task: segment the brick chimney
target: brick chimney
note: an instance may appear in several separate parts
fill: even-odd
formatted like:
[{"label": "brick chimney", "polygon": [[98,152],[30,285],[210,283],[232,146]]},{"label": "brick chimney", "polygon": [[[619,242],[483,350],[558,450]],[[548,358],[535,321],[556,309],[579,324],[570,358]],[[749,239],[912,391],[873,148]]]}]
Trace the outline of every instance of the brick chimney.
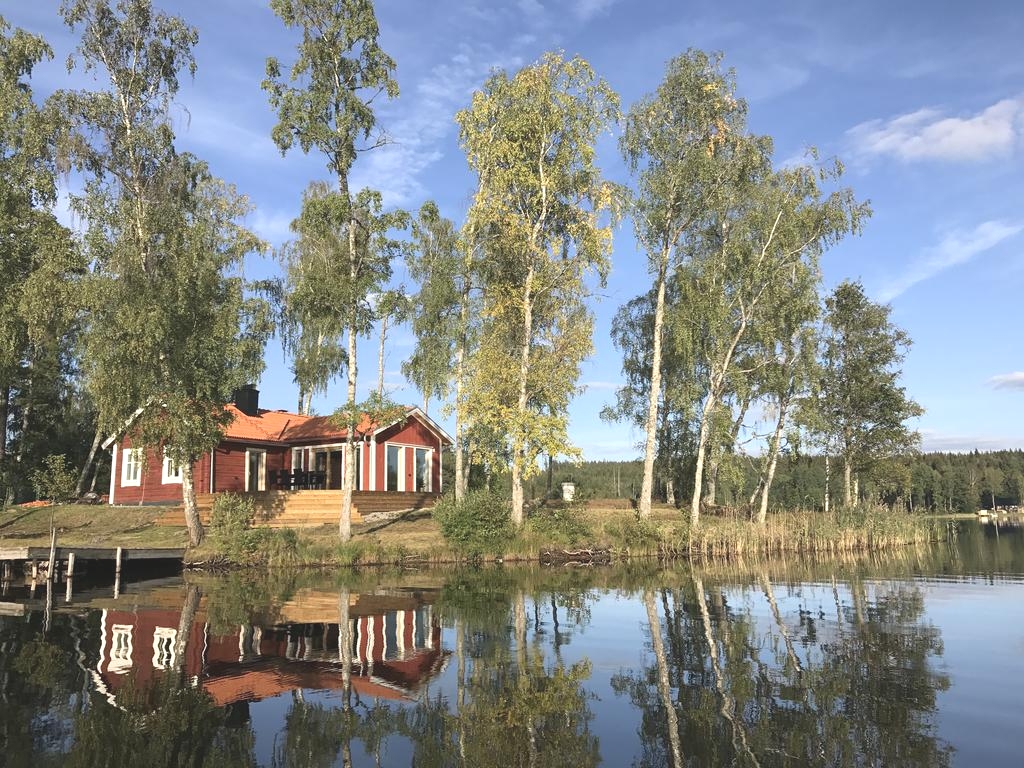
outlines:
[{"label": "brick chimney", "polygon": [[233,398],[235,406],[243,413],[249,416],[258,416],[259,412],[259,391],[254,384],[247,384],[234,391]]}]

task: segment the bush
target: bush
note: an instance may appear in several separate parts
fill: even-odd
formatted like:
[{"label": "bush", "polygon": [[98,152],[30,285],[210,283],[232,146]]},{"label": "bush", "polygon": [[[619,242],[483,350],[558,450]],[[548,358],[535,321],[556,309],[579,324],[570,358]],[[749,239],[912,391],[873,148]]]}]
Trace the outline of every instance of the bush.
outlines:
[{"label": "bush", "polygon": [[270,529],[252,527],[255,511],[252,500],[246,497],[230,493],[221,493],[216,495],[211,513],[209,532],[210,541],[223,556],[234,563],[247,564],[267,559],[267,547],[275,537]]},{"label": "bush", "polygon": [[513,537],[515,532],[511,522],[511,509],[509,501],[498,493],[485,490],[468,491],[462,502],[456,502],[453,496],[447,496],[436,504],[433,514],[446,541],[458,550],[468,554],[500,553]]},{"label": "bush", "polygon": [[526,526],[547,544],[573,546],[592,540],[594,536],[593,531],[581,518],[583,503],[574,502],[564,507],[556,503],[542,508],[531,514]]},{"label": "bush", "polygon": [[77,473],[74,467],[69,466],[64,455],[51,455],[44,458],[42,468],[34,470],[31,475],[31,482],[36,492],[38,498],[47,500],[57,503],[65,503],[76,496]]}]

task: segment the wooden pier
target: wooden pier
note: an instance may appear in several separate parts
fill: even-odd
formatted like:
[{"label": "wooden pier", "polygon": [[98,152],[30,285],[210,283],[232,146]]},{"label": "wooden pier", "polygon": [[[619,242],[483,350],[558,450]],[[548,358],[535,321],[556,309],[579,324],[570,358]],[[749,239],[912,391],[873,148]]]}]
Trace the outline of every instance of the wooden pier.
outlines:
[{"label": "wooden pier", "polygon": [[[116,600],[120,593],[122,567],[125,562],[144,561],[182,561],[185,552],[184,548],[127,548],[121,547],[105,548],[70,546],[56,546],[55,535],[49,546],[0,547],[0,592],[5,595],[15,578],[30,579],[30,588],[33,598],[38,584],[45,584],[47,592],[46,605],[52,603],[52,585],[62,579],[66,583],[65,602],[71,602],[76,563],[83,561],[96,561],[113,563],[115,571],[113,593]],[[21,564],[22,574],[15,576],[16,564]]]}]

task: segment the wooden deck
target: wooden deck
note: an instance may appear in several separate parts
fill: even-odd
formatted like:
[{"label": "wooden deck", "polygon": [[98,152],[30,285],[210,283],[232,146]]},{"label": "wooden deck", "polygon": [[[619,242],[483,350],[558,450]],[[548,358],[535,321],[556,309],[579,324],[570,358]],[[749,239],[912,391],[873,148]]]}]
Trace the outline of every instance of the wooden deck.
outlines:
[{"label": "wooden deck", "polygon": [[[56,546],[55,551],[55,561],[67,560],[69,555],[74,553],[77,560],[96,560],[117,561],[118,548],[96,548],[72,546]],[[182,560],[185,550],[180,548],[138,549],[125,547],[121,549],[121,558],[123,562],[138,560]],[[45,561],[49,559],[50,546],[0,547],[0,561],[28,561],[32,560]]]},{"label": "wooden deck", "polygon": [[[302,490],[298,491],[271,491],[241,494],[253,499],[256,512],[255,525],[279,528],[298,528],[337,524],[342,503],[342,490]],[[438,495],[431,493],[413,493],[353,491],[353,524],[362,523],[366,514],[422,509],[434,506]],[[170,509],[154,521],[157,525],[180,526],[184,524],[183,510],[181,506]],[[205,525],[209,524],[215,494],[199,494],[198,503],[201,522]]]}]

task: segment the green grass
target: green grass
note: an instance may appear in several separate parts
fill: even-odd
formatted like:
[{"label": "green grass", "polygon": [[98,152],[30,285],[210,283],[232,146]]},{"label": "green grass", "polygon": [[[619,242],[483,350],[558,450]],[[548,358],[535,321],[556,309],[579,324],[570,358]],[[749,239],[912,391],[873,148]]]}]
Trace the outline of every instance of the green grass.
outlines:
[{"label": "green grass", "polygon": [[37,508],[8,507],[0,512],[0,547],[31,546],[49,545],[51,520],[57,531],[57,543],[62,546],[148,548],[183,548],[186,544],[187,538],[184,527],[153,526],[153,521],[167,510],[163,507],[112,507],[104,505],[57,505]]},{"label": "green grass", "polygon": [[[696,529],[691,529],[683,512],[667,507],[656,508],[649,520],[638,521],[632,509],[580,505],[575,507],[542,509],[533,514],[524,529],[505,544],[469,554],[447,543],[430,511],[411,512],[386,523],[355,525],[353,541],[341,545],[335,526],[290,530],[257,529],[247,532],[247,546],[227,552],[210,539],[186,554],[186,562],[208,566],[248,566],[255,567],[443,564],[471,560],[537,561],[545,551],[607,550],[616,561],[633,558],[762,559],[783,557],[789,554],[826,558],[919,545],[947,537],[947,521],[874,509],[828,514],[813,512],[772,514],[763,528],[742,518],[705,515]],[[137,548],[184,547],[187,539],[184,527],[152,525],[164,508],[67,505],[29,509],[11,508],[0,512],[0,546],[48,546],[51,515],[57,528],[58,544],[69,546],[133,547]]]}]

